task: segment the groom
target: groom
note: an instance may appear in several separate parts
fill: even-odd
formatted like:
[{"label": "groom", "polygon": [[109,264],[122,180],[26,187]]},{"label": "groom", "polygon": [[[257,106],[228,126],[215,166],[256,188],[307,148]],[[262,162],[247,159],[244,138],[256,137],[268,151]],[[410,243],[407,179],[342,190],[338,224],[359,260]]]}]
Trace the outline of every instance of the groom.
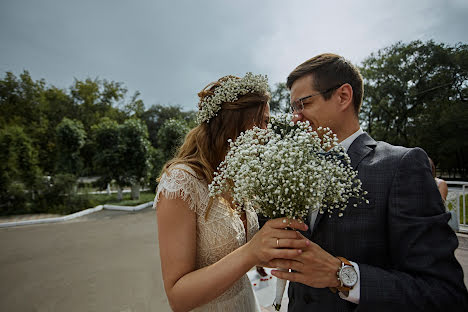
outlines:
[{"label": "groom", "polygon": [[363,95],[362,77],[356,67],[342,57],[332,54],[321,54],[299,65],[288,77],[287,85],[291,92],[291,105],[294,110],[295,120],[309,121],[315,129],[320,126],[332,129],[351,158],[351,164],[358,174],[369,203],[359,203],[356,208],[351,201],[342,216],[312,213],[308,221],[311,226],[305,235],[312,243],[301,255],[288,259],[275,259],[270,263],[272,267],[291,268],[292,272],[273,271],[275,276],[291,281],[289,288],[289,311],[468,311],[468,295],[463,279],[463,270],[453,254],[458,245],[458,239],[447,223],[449,218],[431,173],[427,156],[422,149],[399,147],[383,142],[377,142],[360,128],[358,117]]}]

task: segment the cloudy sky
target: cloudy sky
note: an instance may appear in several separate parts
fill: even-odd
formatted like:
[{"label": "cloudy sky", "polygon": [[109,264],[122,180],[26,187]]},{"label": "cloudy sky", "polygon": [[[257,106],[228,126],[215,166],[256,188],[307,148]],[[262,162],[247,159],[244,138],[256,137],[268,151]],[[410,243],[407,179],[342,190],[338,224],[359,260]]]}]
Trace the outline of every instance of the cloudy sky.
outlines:
[{"label": "cloudy sky", "polygon": [[358,64],[373,52],[399,41],[432,40],[453,45],[458,42],[468,43],[468,0],[392,0],[332,1],[238,0],[234,1],[198,0],[163,1],[159,0],[0,0],[0,74],[10,71],[18,74],[27,69],[34,79],[44,78],[47,82],[61,88],[69,88],[75,79],[98,78],[123,82],[132,94],[138,89],[147,107],[153,104],[180,105],[185,109],[196,109],[197,93],[208,83],[228,74],[243,75],[248,71],[267,74],[271,84],[282,82],[293,68],[310,57],[323,52],[338,53]]}]

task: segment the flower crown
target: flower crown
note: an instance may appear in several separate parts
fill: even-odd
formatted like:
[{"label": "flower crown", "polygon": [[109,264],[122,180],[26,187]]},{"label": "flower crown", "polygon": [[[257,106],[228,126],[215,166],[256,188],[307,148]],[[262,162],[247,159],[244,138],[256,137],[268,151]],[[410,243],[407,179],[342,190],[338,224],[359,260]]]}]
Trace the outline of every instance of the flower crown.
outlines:
[{"label": "flower crown", "polygon": [[254,75],[249,71],[242,79],[234,76],[228,76],[216,83],[207,85],[211,87],[216,86],[213,93],[205,90],[199,93],[200,99],[198,106],[199,106],[199,110],[197,114],[197,122],[200,124],[204,122],[209,123],[210,119],[217,115],[217,113],[221,108],[221,104],[227,102],[233,102],[239,99],[237,97],[250,93],[268,93],[268,80],[266,75]]}]

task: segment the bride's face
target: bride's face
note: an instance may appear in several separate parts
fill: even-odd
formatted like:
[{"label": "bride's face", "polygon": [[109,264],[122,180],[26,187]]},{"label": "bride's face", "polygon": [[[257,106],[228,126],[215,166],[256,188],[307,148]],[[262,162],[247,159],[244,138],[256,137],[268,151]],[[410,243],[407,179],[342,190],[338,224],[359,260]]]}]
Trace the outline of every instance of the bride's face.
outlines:
[{"label": "bride's face", "polygon": [[270,120],[270,107],[267,103],[264,111],[264,115],[263,116],[261,125],[259,125],[260,128],[265,129],[266,129],[268,124]]},{"label": "bride's face", "polygon": [[270,109],[269,104],[266,104],[263,114],[262,119],[261,117],[260,122],[258,125],[255,119],[257,118],[252,118],[252,122],[251,123],[247,128],[247,129],[251,129],[254,127],[258,127],[264,129],[266,129],[268,124],[270,120]]}]

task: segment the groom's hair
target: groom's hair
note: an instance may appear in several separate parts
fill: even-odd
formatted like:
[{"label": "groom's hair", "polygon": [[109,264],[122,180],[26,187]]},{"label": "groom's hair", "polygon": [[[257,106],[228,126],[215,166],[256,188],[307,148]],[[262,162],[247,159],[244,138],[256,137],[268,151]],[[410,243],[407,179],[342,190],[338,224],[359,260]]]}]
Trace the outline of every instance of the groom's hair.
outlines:
[{"label": "groom's hair", "polygon": [[[350,84],[353,90],[353,103],[356,115],[359,113],[361,107],[363,95],[363,82],[362,77],[357,67],[356,67],[344,58],[338,55],[329,53],[325,53],[316,56],[306,61],[295,68],[290,74],[287,79],[287,86],[290,90],[295,81],[300,78],[307,75],[312,75],[313,79],[313,88],[321,93],[326,90],[346,83]],[[332,92],[321,94],[326,101],[332,96]]]}]

